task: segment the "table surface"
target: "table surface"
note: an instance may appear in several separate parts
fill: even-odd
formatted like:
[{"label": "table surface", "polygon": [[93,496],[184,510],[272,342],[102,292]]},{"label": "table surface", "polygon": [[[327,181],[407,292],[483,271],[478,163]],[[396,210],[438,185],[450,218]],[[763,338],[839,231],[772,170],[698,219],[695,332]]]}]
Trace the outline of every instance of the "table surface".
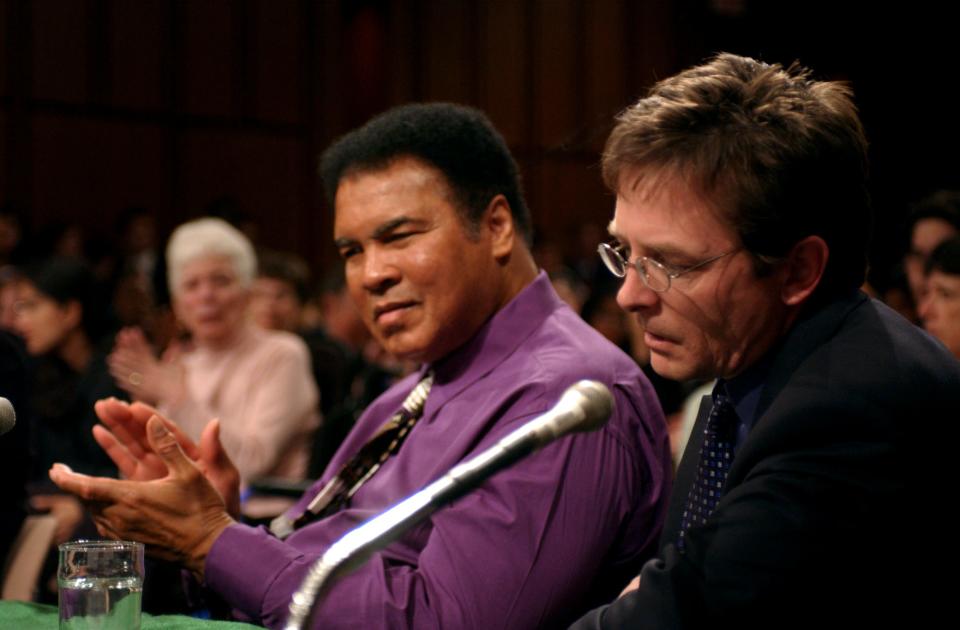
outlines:
[{"label": "table surface", "polygon": [[[0,601],[0,628],[40,630],[48,629],[57,630],[59,623],[58,611],[56,606],[14,601]],[[180,615],[156,615],[142,614],[141,630],[237,630],[257,628],[246,623],[204,620]]]}]

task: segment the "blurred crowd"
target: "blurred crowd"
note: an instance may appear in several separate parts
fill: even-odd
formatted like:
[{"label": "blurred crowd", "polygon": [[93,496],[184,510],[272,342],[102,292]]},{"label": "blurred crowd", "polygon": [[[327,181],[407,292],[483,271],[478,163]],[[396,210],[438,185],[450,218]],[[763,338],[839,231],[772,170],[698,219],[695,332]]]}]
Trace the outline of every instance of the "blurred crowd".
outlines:
[{"label": "blurred crowd", "polygon": [[[0,394],[14,402],[19,422],[0,442],[6,506],[25,506],[4,520],[0,541],[8,546],[25,511],[52,512],[58,520],[57,542],[95,533],[78,500],[55,491],[46,474],[55,461],[92,475],[117,475],[115,465],[104,453],[106,431],[96,430],[95,401],[110,397],[144,402],[175,418],[187,434],[201,445],[217,432],[247,487],[266,477],[294,481],[318,477],[364,407],[412,367],[388,356],[370,337],[346,290],[342,269],[335,267],[316,273],[296,254],[256,248],[256,227],[238,213],[226,211],[180,225],[163,244],[151,212],[135,207],[123,212],[110,241],[106,235],[86,235],[80,226],[55,226],[28,235],[23,215],[8,209],[0,211]],[[906,253],[884,285],[863,287],[940,340],[960,358],[960,192],[940,191],[914,204],[903,229]],[[637,320],[616,305],[619,282],[603,268],[596,247],[608,237],[597,226],[584,226],[571,256],[552,243],[538,243],[534,254],[562,298],[592,326],[644,366],[650,361]],[[669,382],[645,366],[669,421],[674,457],[678,459],[705,384]]]}]

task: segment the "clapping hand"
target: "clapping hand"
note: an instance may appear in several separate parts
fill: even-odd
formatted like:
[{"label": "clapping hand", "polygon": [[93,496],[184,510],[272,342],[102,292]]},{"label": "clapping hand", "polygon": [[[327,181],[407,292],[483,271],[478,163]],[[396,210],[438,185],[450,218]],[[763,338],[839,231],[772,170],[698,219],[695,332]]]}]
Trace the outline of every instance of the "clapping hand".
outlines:
[{"label": "clapping hand", "polygon": [[206,558],[220,534],[233,523],[220,494],[205,477],[196,463],[187,456],[165,420],[153,414],[145,426],[149,447],[168,472],[163,477],[147,481],[123,480],[89,476],[76,473],[63,464],[54,464],[50,471],[50,477],[61,489],[77,495],[86,503],[100,534],[115,539],[136,540],[145,543],[151,554],[162,559],[181,563],[199,579],[203,579]]},{"label": "clapping hand", "polygon": [[147,425],[151,417],[156,416],[173,436],[186,456],[195,464],[210,483],[220,494],[230,514],[235,517],[239,517],[239,473],[223,449],[219,439],[219,419],[211,420],[202,432],[199,444],[194,443],[175,423],[161,416],[150,406],[137,402],[128,404],[113,397],[96,402],[95,407],[96,414],[104,424],[93,427],[93,434],[95,439],[117,466],[122,476],[133,481],[149,481],[159,479],[169,474],[167,464],[152,448],[147,433]]},{"label": "clapping hand", "polygon": [[158,360],[140,328],[123,328],[117,335],[114,347],[107,360],[109,370],[119,387],[130,394],[133,398],[150,404],[179,399],[184,386],[182,369],[177,363]]}]

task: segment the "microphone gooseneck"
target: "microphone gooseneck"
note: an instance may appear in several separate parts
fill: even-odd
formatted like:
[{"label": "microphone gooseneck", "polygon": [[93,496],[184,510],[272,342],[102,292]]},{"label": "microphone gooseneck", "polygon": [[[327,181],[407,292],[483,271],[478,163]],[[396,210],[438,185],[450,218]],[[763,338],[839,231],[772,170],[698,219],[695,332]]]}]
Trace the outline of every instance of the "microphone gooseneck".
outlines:
[{"label": "microphone gooseneck", "polygon": [[569,387],[550,411],[528,422],[503,438],[498,443],[475,456],[456,465],[441,478],[341,537],[312,566],[289,604],[290,613],[284,630],[299,630],[308,626],[315,605],[336,578],[359,567],[373,554],[401,536],[406,530],[428,517],[438,509],[473,490],[493,474],[568,433],[595,430],[606,422],[613,410],[613,398],[606,386],[596,381],[582,380]]}]

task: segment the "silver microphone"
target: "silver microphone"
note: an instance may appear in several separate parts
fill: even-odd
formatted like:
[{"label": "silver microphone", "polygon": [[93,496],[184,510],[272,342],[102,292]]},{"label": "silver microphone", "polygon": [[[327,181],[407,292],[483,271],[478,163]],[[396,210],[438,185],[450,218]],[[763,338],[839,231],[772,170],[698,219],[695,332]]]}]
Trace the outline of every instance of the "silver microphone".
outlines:
[{"label": "silver microphone", "polygon": [[398,538],[408,529],[428,517],[438,509],[471,491],[496,472],[512,464],[569,432],[592,431],[602,426],[611,415],[614,405],[612,396],[607,387],[597,381],[582,380],[569,387],[551,410],[521,426],[481,453],[455,466],[442,477],[425,488],[347,533],[331,546],[311,568],[291,600],[285,630],[300,630],[307,626],[315,604],[335,578],[359,567],[372,555]]},{"label": "silver microphone", "polygon": [[10,401],[4,397],[0,397],[0,436],[10,431],[16,425],[16,416],[14,408]]}]

